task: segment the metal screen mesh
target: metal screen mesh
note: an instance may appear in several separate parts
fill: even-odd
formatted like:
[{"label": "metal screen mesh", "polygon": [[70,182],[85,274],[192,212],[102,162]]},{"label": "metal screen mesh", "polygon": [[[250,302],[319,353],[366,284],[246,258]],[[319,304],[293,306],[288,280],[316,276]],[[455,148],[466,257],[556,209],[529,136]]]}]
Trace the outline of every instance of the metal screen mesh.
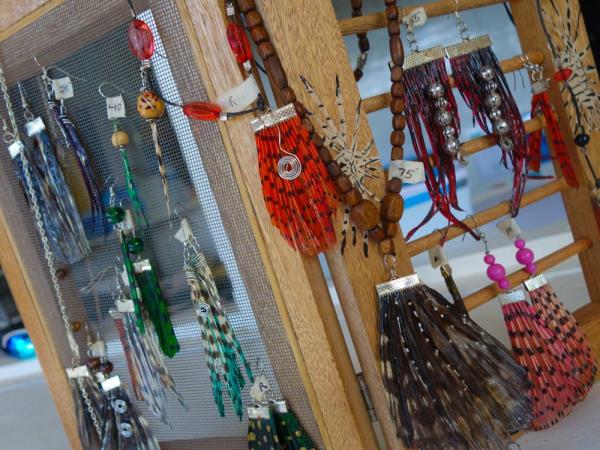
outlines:
[{"label": "metal screen mesh", "polygon": [[[99,183],[114,181],[118,198],[128,205],[119,152],[111,146],[112,124],[107,120],[105,102],[98,92],[98,84],[108,81],[122,88],[128,116],[119,122],[130,137],[128,152],[135,179],[149,224],[144,230],[146,253],[153,262],[169,307],[181,351],[167,363],[179,391],[189,407],[189,411],[183,410],[172,393],[168,392],[168,413],[172,427],[164,425],[148,411],[143,401],[138,404],[159,439],[170,442],[167,448],[245,448],[246,421],[237,419],[226,396],[226,418],[219,418],[214,404],[200,336],[200,330],[182,271],[183,260],[182,245],[173,238],[179,226],[177,218],[170,223],[168,219],[149,126],[135,112],[135,97],[140,85],[139,63],[128,51],[126,39],[128,13],[125,2],[102,2],[103,11],[94,11],[94,1],[69,1],[0,45],[4,67],[12,83],[11,96],[17,117],[24,123],[15,81],[21,81],[35,115],[41,116],[50,126],[39,76],[40,69],[31,66],[31,53],[23,53],[23,44],[31,41],[39,61],[47,66],[55,65],[70,75],[74,86],[75,98],[66,100],[67,111],[76,123],[85,146],[92,156]],[[293,358],[246,218],[217,127],[212,124],[189,123],[178,108],[168,107],[167,114],[158,124],[173,204],[181,216],[189,220],[211,267],[229,319],[256,374],[258,364],[273,383],[275,393],[287,397],[307,430],[320,445],[320,438]],[[108,344],[109,357],[115,363],[115,372],[129,384],[129,376],[122,348],[108,310],[114,305],[112,276],[105,278],[88,295],[80,291],[94,275],[114,263],[120,252],[114,233],[104,236],[100,231],[88,235],[93,251],[91,257],[68,268],[68,277],[62,282],[72,319],[84,317]],[[152,76],[155,87],[168,99],[175,102],[206,99],[206,94],[196,71],[175,6],[171,1],[155,1],[139,16],[152,27],[157,39],[157,53],[152,62]],[[0,198],[3,208],[23,217],[5,214],[25,228],[27,236],[35,236],[23,194],[19,189],[6,152],[2,152],[0,162],[3,175],[2,190],[11,187],[11,199]],[[66,364],[70,360],[59,320],[53,323]],[[70,34],[60,27],[81,27],[80,21],[89,20],[91,28]],[[56,315],[51,298],[44,306],[49,314]],[[34,249],[40,267],[45,268],[34,238]],[[53,78],[65,76],[59,69],[49,69]],[[78,338],[83,351],[86,339],[80,332]],[[107,86],[104,91],[112,96],[118,92]],[[246,388],[243,401],[251,403]]]}]

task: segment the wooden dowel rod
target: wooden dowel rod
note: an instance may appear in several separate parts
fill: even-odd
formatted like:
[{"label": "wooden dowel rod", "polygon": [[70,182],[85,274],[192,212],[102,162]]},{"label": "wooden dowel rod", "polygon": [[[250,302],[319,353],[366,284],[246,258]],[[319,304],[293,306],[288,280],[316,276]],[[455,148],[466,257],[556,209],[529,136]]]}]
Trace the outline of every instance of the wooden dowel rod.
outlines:
[{"label": "wooden dowel rod", "polygon": [[[449,226],[440,231],[436,231],[407,244],[407,253],[412,257],[430,249],[439,244],[441,236],[444,233],[447,241],[463,235],[464,229],[454,226]],[[556,193],[569,189],[565,179],[561,178],[524,194],[521,203],[521,207],[525,207]],[[468,227],[482,226],[509,213],[510,207],[508,201],[506,201],[474,215],[476,219],[468,218],[463,221]]]},{"label": "wooden dowel rod", "polygon": [[[589,239],[580,239],[535,262],[539,273],[546,271],[552,268],[570,258],[583,252],[592,246],[592,241]],[[496,297],[501,290],[495,283],[483,288],[464,299],[466,307],[470,310],[476,308],[486,303]],[[516,287],[528,279],[531,275],[523,269],[506,276],[510,283],[511,288]]]},{"label": "wooden dowel rod", "polygon": [[[369,113],[389,107],[391,100],[391,96],[389,92],[377,95],[362,100],[362,107],[365,112]],[[523,68],[523,62],[520,55],[506,60],[500,61],[500,65],[504,73],[514,72]],[[526,53],[530,61],[535,64],[543,64],[543,53],[539,51]],[[450,75],[449,80],[451,86],[455,87],[455,79]]]},{"label": "wooden dowel rod", "polygon": [[[338,21],[342,35],[349,35],[366,32],[380,28],[385,28],[388,24],[384,13],[381,12],[354,18],[342,19]],[[443,0],[420,5],[416,5],[404,8],[399,8],[401,16],[409,14],[413,10],[422,6],[425,10],[429,18],[452,13],[456,10],[456,3],[452,0]],[[460,0],[458,3],[458,10],[460,11],[482,7],[505,2],[505,0]]]}]

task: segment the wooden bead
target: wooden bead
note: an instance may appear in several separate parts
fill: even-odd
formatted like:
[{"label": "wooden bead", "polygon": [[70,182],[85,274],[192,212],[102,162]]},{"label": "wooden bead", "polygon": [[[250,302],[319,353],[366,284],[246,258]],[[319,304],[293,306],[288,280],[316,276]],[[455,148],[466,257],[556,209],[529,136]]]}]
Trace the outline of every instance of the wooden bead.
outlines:
[{"label": "wooden bead", "polygon": [[381,206],[381,218],[389,222],[397,222],[402,217],[404,206],[403,198],[396,194],[392,193],[386,193],[382,201]]},{"label": "wooden bead", "polygon": [[310,134],[315,132],[314,127],[312,123],[308,117],[305,117],[305,118],[301,120],[301,122],[304,127],[308,132]]},{"label": "wooden bead", "polygon": [[395,245],[393,240],[388,238],[383,240],[379,242],[379,246],[380,252],[384,255],[395,255]]},{"label": "wooden bead", "polygon": [[394,82],[402,82],[404,79],[404,73],[402,67],[393,67],[391,71],[391,81]]},{"label": "wooden bead", "polygon": [[59,280],[62,280],[66,278],[68,274],[68,272],[66,268],[60,268],[55,271],[55,273],[56,275]]},{"label": "wooden bead", "polygon": [[392,121],[393,129],[396,130],[404,130],[406,126],[406,117],[402,114],[394,114]]},{"label": "wooden bead", "polygon": [[392,146],[403,146],[405,142],[405,135],[403,131],[393,131],[391,134],[390,138],[390,142]]},{"label": "wooden bead", "polygon": [[384,231],[382,227],[378,226],[373,229],[369,231],[369,238],[378,243],[387,238]]},{"label": "wooden bead", "polygon": [[385,0],[385,4],[388,5],[395,5],[397,4],[397,0]]},{"label": "wooden bead", "polygon": [[349,177],[343,174],[336,179],[336,183],[340,192],[342,193],[346,193],[348,192],[354,187]]},{"label": "wooden bead", "polygon": [[[351,6],[353,10],[360,10],[362,7],[362,0],[351,0]],[[360,14],[360,11],[359,12]]]},{"label": "wooden bead", "polygon": [[399,224],[396,222],[384,222],[383,227],[386,237],[391,238],[393,238],[397,236],[399,231]]},{"label": "wooden bead", "polygon": [[404,111],[405,107],[405,103],[404,99],[398,98],[393,98],[390,104],[390,109],[393,114],[401,113]]},{"label": "wooden bead", "polygon": [[129,143],[129,137],[128,135],[125,131],[119,130],[112,134],[111,138],[111,142],[114,147],[118,148],[127,146]]},{"label": "wooden bead", "polygon": [[400,23],[397,19],[392,21],[388,21],[387,26],[389,36],[390,35],[395,36],[400,34]]},{"label": "wooden bead", "polygon": [[355,188],[352,188],[351,190],[347,192],[343,195],[343,199],[344,203],[345,203],[351,207],[355,207],[356,206],[363,201],[362,196],[359,190]]},{"label": "wooden bead", "polygon": [[269,41],[269,36],[267,31],[264,27],[260,26],[255,28],[251,29],[250,33],[252,38],[255,43],[255,44],[259,44],[263,42]]},{"label": "wooden bead", "polygon": [[400,36],[394,36],[389,43],[391,58],[394,65],[398,67],[402,67],[404,63],[404,50],[403,45],[401,41]]},{"label": "wooden bead", "polygon": [[254,0],[236,0],[236,3],[241,13],[248,13],[248,12],[256,9],[255,5]]},{"label": "wooden bead", "polygon": [[[377,206],[371,201],[363,199],[357,205],[352,207],[351,212],[351,217],[356,226],[362,230],[370,230],[376,227],[379,222],[379,212]],[[353,189],[354,192],[357,189]]]},{"label": "wooden bead", "polygon": [[74,321],[72,322],[71,323],[71,330],[74,332],[78,332],[80,331],[82,326],[80,321]]},{"label": "wooden bead", "polygon": [[404,151],[402,146],[393,146],[391,154],[391,158],[393,161],[402,160],[404,155]]},{"label": "wooden bead", "polygon": [[255,10],[249,12],[245,15],[246,21],[247,26],[251,29],[259,26],[263,23],[261,15]]},{"label": "wooden bead", "polygon": [[326,164],[327,164],[332,161],[332,157],[330,152],[328,148],[322,145],[319,149],[319,156],[322,162]]},{"label": "wooden bead", "polygon": [[287,105],[296,101],[296,96],[293,90],[288,86],[282,89],[279,93],[279,97],[282,103]]},{"label": "wooden bead", "polygon": [[405,94],[405,87],[403,82],[393,82],[391,89],[391,94],[393,98],[403,98]]},{"label": "wooden bead", "polygon": [[368,52],[370,49],[370,44],[368,39],[366,38],[360,38],[359,41],[359,50],[362,52]]},{"label": "wooden bead", "polygon": [[294,102],[294,107],[297,114],[301,119],[305,118],[308,114],[308,112],[307,110],[302,103],[298,102]]},{"label": "wooden bead", "polygon": [[341,170],[337,161],[333,160],[327,164],[327,170],[331,177],[335,179],[341,175]]},{"label": "wooden bead", "polygon": [[165,103],[157,94],[149,90],[145,90],[138,95],[137,102],[137,111],[141,118],[148,120],[156,120],[163,116],[165,112]]},{"label": "wooden bead", "polygon": [[397,20],[399,16],[399,12],[397,7],[395,6],[397,5],[387,5],[385,9],[385,14],[388,21],[392,21]]},{"label": "wooden bead", "polygon": [[99,366],[100,368],[101,361],[99,357],[92,357],[87,360],[86,364],[89,369],[93,371],[98,370]]},{"label": "wooden bead", "polygon": [[274,55],[264,62],[266,71],[268,73],[275,92],[280,92],[284,88],[288,86],[288,80],[278,55]]},{"label": "wooden bead", "polygon": [[396,194],[400,192],[402,187],[402,180],[401,180],[397,178],[392,178],[387,181],[386,187],[386,191],[390,193],[396,193]]},{"label": "wooden bead", "polygon": [[324,142],[324,138],[321,136],[315,133],[310,136],[310,138],[311,140],[317,148],[321,147],[322,146]]},{"label": "wooden bead", "polygon": [[275,50],[271,43],[269,42],[263,42],[258,45],[258,51],[260,58],[264,61],[265,61],[275,54]]}]

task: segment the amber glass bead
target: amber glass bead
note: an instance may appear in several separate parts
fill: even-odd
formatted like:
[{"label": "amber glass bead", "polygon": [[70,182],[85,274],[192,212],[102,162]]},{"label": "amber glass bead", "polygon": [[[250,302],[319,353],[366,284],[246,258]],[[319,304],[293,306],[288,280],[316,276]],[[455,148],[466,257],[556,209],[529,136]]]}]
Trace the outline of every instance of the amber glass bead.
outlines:
[{"label": "amber glass bead", "polygon": [[134,237],[127,242],[126,245],[128,252],[134,254],[140,254],[143,252],[144,248],[145,245],[143,240],[142,239],[138,237]]},{"label": "amber glass bead", "polygon": [[126,146],[129,144],[129,137],[127,133],[121,130],[117,130],[119,131],[114,132],[111,138],[111,142],[114,147],[118,148]]},{"label": "amber glass bead", "polygon": [[74,332],[79,332],[81,329],[81,322],[77,321],[73,321],[72,323],[71,321],[71,330]]},{"label": "amber glass bead", "polygon": [[144,21],[137,19],[133,19],[130,24],[127,31],[128,43],[130,50],[134,56],[141,60],[147,60],[151,58],[155,49],[155,43],[154,38],[149,26]]},{"label": "amber glass bead", "polygon": [[227,39],[231,49],[236,58],[236,60],[240,65],[252,59],[252,50],[247,36],[243,28],[238,24],[234,22],[230,22],[227,27],[226,32]]},{"label": "amber glass bead", "polygon": [[124,220],[125,216],[125,212],[122,208],[118,207],[110,207],[106,209],[105,215],[107,220],[109,224],[114,225],[120,223]]},{"label": "amber glass bead", "polygon": [[158,119],[164,115],[165,111],[165,103],[157,94],[149,90],[145,90],[138,95],[137,104],[137,109],[138,113],[143,119],[150,120]]},{"label": "amber glass bead", "polygon": [[96,357],[92,357],[87,360],[86,365],[87,366],[89,370],[94,371],[98,370],[100,368],[101,362],[100,358]]},{"label": "amber glass bead", "polygon": [[207,121],[214,121],[219,120],[222,111],[219,105],[206,102],[195,102],[184,105],[183,110],[184,114],[188,117],[196,120]]},{"label": "amber glass bead", "polygon": [[99,370],[105,375],[110,375],[113,371],[114,367],[112,362],[107,360],[108,361],[101,362],[99,366]]}]

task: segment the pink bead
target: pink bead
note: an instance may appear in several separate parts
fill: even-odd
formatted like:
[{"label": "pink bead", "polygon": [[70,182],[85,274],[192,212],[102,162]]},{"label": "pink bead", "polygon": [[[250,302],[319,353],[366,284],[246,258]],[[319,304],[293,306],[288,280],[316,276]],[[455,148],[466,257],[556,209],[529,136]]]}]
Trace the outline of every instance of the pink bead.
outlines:
[{"label": "pink bead", "polygon": [[495,264],[490,265],[487,270],[487,276],[493,281],[497,282],[505,278],[506,273],[505,269],[502,265],[494,263]]},{"label": "pink bead", "polygon": [[528,273],[533,274],[531,275],[535,274],[537,269],[535,264],[533,263],[531,263],[527,265],[525,269]]},{"label": "pink bead", "polygon": [[521,248],[516,254],[516,258],[519,263],[526,266],[534,261],[534,252],[529,249],[525,248]]},{"label": "pink bead", "polygon": [[494,256],[490,254],[486,254],[484,258],[484,262],[489,265],[494,263],[495,262],[495,258]]},{"label": "pink bead", "polygon": [[498,282],[498,285],[500,288],[505,290],[510,288],[510,283],[508,279],[504,278]]},{"label": "pink bead", "polygon": [[522,239],[517,239],[514,243],[515,247],[520,248],[518,249],[524,248],[526,244],[524,240]]}]

